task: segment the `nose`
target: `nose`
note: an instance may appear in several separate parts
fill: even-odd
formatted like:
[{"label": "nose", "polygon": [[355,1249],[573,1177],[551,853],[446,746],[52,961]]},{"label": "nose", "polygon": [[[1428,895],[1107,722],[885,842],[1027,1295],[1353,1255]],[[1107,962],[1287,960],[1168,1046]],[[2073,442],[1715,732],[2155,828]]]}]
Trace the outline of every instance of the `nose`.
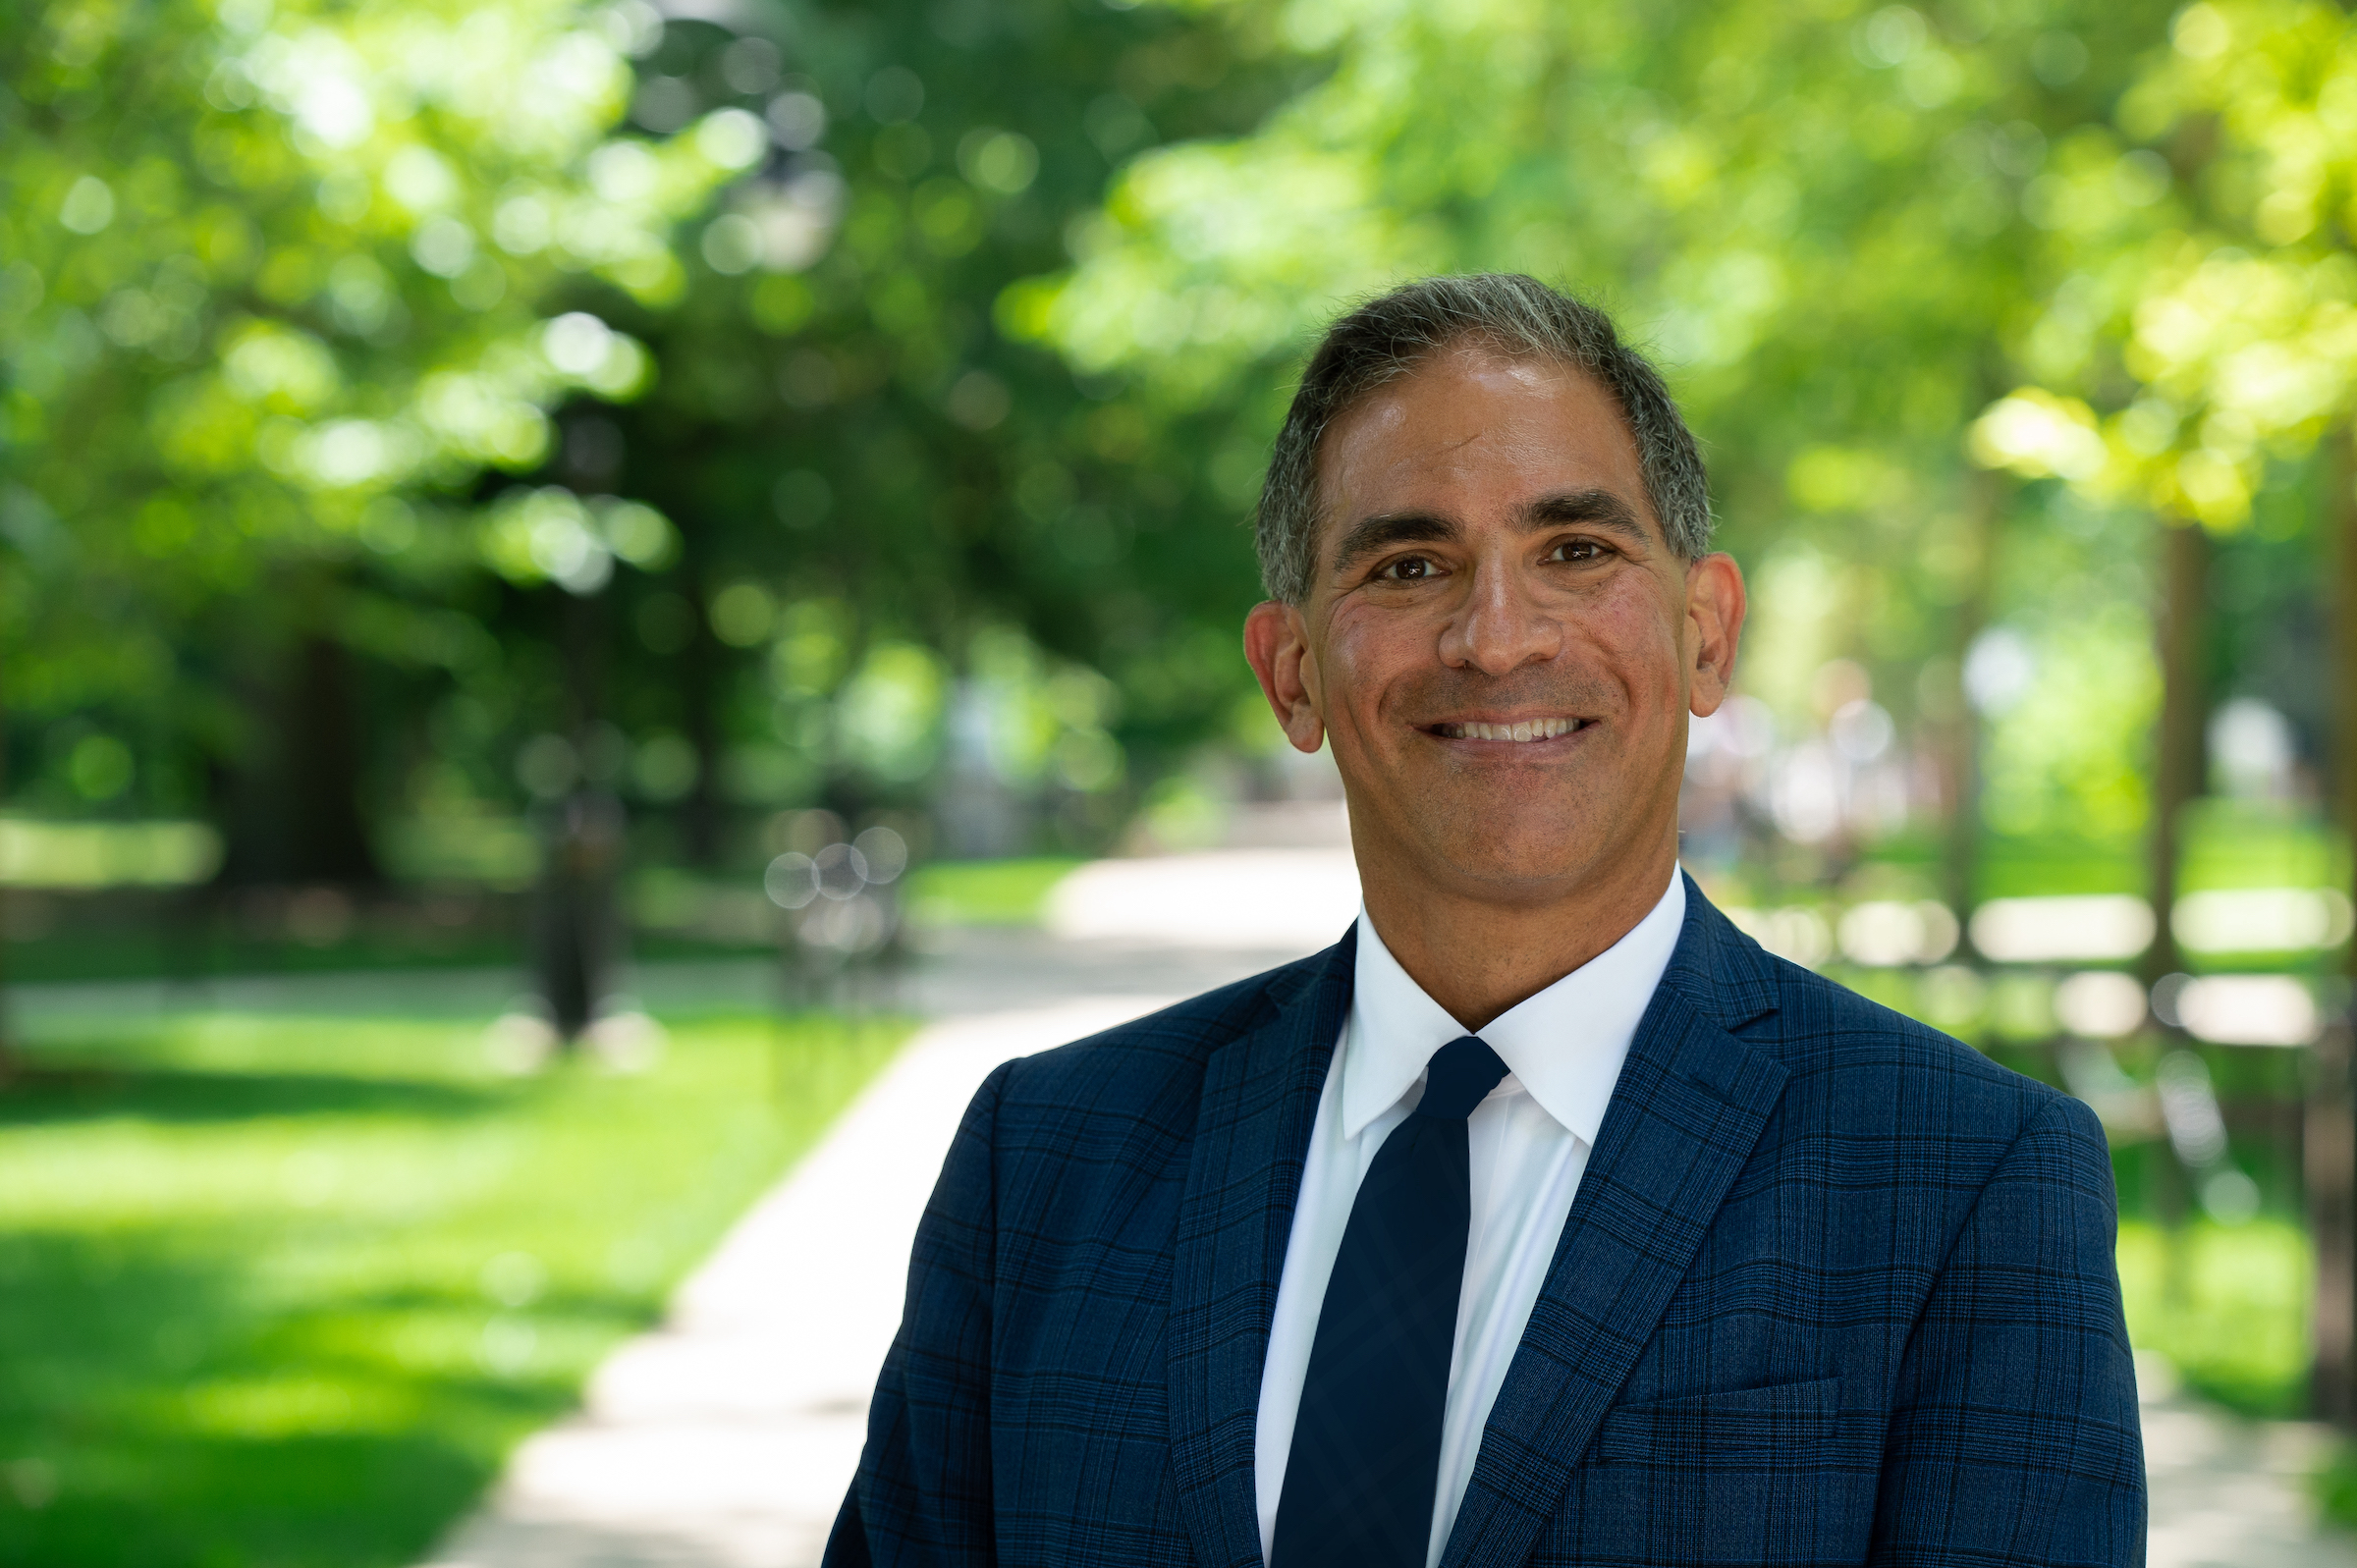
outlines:
[{"label": "nose", "polygon": [[1507,563],[1493,560],[1477,564],[1469,593],[1443,628],[1438,652],[1450,668],[1470,668],[1501,677],[1523,666],[1552,660],[1562,650],[1562,622],[1537,599]]}]

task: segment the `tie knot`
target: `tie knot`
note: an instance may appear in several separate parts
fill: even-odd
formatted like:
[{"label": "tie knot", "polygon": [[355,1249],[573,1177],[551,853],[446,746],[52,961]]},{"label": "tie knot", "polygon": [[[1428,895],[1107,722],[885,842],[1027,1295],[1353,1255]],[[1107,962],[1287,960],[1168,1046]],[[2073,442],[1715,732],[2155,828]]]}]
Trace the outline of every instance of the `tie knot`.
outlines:
[{"label": "tie knot", "polygon": [[1430,1060],[1424,1094],[1414,1114],[1462,1121],[1507,1073],[1507,1067],[1491,1048],[1475,1036],[1464,1036],[1441,1048]]}]

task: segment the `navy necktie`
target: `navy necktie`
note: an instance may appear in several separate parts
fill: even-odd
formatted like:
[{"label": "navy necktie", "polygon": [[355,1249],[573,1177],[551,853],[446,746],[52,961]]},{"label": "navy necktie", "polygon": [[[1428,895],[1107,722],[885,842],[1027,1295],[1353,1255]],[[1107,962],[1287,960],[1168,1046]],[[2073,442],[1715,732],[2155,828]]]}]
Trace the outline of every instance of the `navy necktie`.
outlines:
[{"label": "navy necktie", "polygon": [[1479,1038],[1466,1035],[1440,1049],[1429,1064],[1425,1091],[1414,1112],[1389,1134],[1359,1185],[1321,1308],[1274,1527],[1270,1568],[1423,1568],[1435,1509],[1442,1429],[1469,1231],[1469,1163],[1466,1116],[1507,1072],[1505,1063]]}]

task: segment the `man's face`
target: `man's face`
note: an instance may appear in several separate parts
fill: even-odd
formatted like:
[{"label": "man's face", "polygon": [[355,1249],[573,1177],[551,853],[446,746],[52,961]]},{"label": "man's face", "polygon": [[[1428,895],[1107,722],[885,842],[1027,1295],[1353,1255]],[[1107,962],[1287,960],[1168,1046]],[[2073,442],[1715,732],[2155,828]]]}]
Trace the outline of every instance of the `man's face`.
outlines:
[{"label": "man's face", "polygon": [[1261,605],[1247,627],[1247,651],[1291,740],[1306,750],[1328,736],[1347,790],[1362,870],[1491,901],[1549,901],[1645,864],[1667,873],[1689,713],[1709,714],[1723,699],[1742,612],[1741,577],[1724,555],[1689,565],[1672,554],[1646,496],[1635,446],[1612,395],[1576,370],[1460,345],[1347,409],[1320,446],[1321,531],[1316,585],[1304,606]]}]

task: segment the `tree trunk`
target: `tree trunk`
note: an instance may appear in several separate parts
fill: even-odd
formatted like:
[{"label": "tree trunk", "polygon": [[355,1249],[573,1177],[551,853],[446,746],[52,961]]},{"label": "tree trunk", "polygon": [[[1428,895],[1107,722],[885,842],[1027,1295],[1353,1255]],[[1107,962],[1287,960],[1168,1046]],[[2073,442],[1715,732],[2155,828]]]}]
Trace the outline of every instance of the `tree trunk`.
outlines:
[{"label": "tree trunk", "polygon": [[351,657],[341,644],[314,632],[300,647],[283,762],[292,810],[287,826],[295,859],[292,880],[354,884],[374,884],[382,879],[366,831],[360,797],[364,773]]},{"label": "tree trunk", "polygon": [[2206,531],[2196,522],[2171,521],[2162,528],[2162,603],[2157,630],[2163,686],[2149,849],[2150,892],[2157,934],[2144,958],[2143,977],[2148,986],[2182,966],[2171,927],[2186,809],[2203,791],[2206,770],[2208,579],[2210,545]]},{"label": "tree trunk", "polygon": [[2348,1427],[2357,1416],[2357,1366],[2353,1366],[2357,1337],[2357,1120],[2353,1120],[2350,1076],[2351,1026],[2346,1017],[2332,1021],[2311,1055],[2302,1142],[2303,1175],[2315,1253],[2313,1402],[2315,1416]]},{"label": "tree trunk", "polygon": [[[2303,1170],[2316,1258],[2314,1402],[2318,1415],[2345,1426],[2357,1423],[2357,1118],[2351,1093],[2351,1057],[2357,1039],[2357,1019],[2345,1014],[2330,1025],[2312,1056],[2303,1144]],[[2330,455],[2329,509],[2325,519],[2330,550],[2334,688],[2331,799],[2336,826],[2357,844],[2357,426],[2344,428]],[[2349,973],[2357,977],[2357,945],[2343,957]]]},{"label": "tree trunk", "polygon": [[[608,995],[622,954],[622,931],[615,893],[625,843],[625,817],[608,781],[582,775],[562,797],[542,810],[543,866],[536,908],[535,962],[539,987],[560,1040],[570,1049],[586,1032]],[[566,725],[579,763],[591,762],[603,687],[603,603],[599,597],[566,595],[560,604],[560,645],[566,684]]]},{"label": "tree trunk", "polygon": [[682,654],[684,727],[697,763],[693,784],[683,803],[684,853],[690,864],[706,870],[717,869],[722,857],[722,837],[720,687],[726,667],[708,617],[708,586],[699,571],[685,574],[693,619],[688,641]]},{"label": "tree trunk", "polygon": [[[4,1090],[18,1074],[16,1044],[5,981],[5,963],[8,944],[12,939],[10,928],[9,891],[5,883],[0,883],[0,1090]],[[0,804],[5,802],[7,790],[5,707],[0,705]]]},{"label": "tree trunk", "polygon": [[[1952,621],[1951,645],[1957,687],[1946,695],[1950,705],[1941,743],[1941,789],[1946,812],[1941,858],[1942,895],[1956,920],[1958,933],[1967,933],[1975,899],[1982,836],[1980,817],[1980,774],[1981,719],[1962,689],[1961,674],[1972,647],[1990,622],[2002,506],[2002,481],[1993,472],[1978,470],[1966,477],[1966,518],[1973,556],[1969,585]],[[1960,936],[1959,955],[1971,954],[1969,936]]]},{"label": "tree trunk", "polygon": [[717,870],[722,859],[724,813],[721,794],[722,692],[728,662],[710,623],[709,603],[716,589],[710,519],[695,514],[682,499],[671,512],[680,529],[683,551],[676,580],[691,611],[687,638],[678,655],[682,729],[697,762],[694,782],[678,806],[685,859],[700,869]]},{"label": "tree trunk", "polygon": [[363,762],[350,655],[341,644],[314,629],[300,634],[274,670],[276,690],[264,701],[271,718],[259,756],[242,762],[235,771],[229,850],[219,880],[228,885],[329,884],[370,886],[383,880],[366,832],[361,803]]}]

